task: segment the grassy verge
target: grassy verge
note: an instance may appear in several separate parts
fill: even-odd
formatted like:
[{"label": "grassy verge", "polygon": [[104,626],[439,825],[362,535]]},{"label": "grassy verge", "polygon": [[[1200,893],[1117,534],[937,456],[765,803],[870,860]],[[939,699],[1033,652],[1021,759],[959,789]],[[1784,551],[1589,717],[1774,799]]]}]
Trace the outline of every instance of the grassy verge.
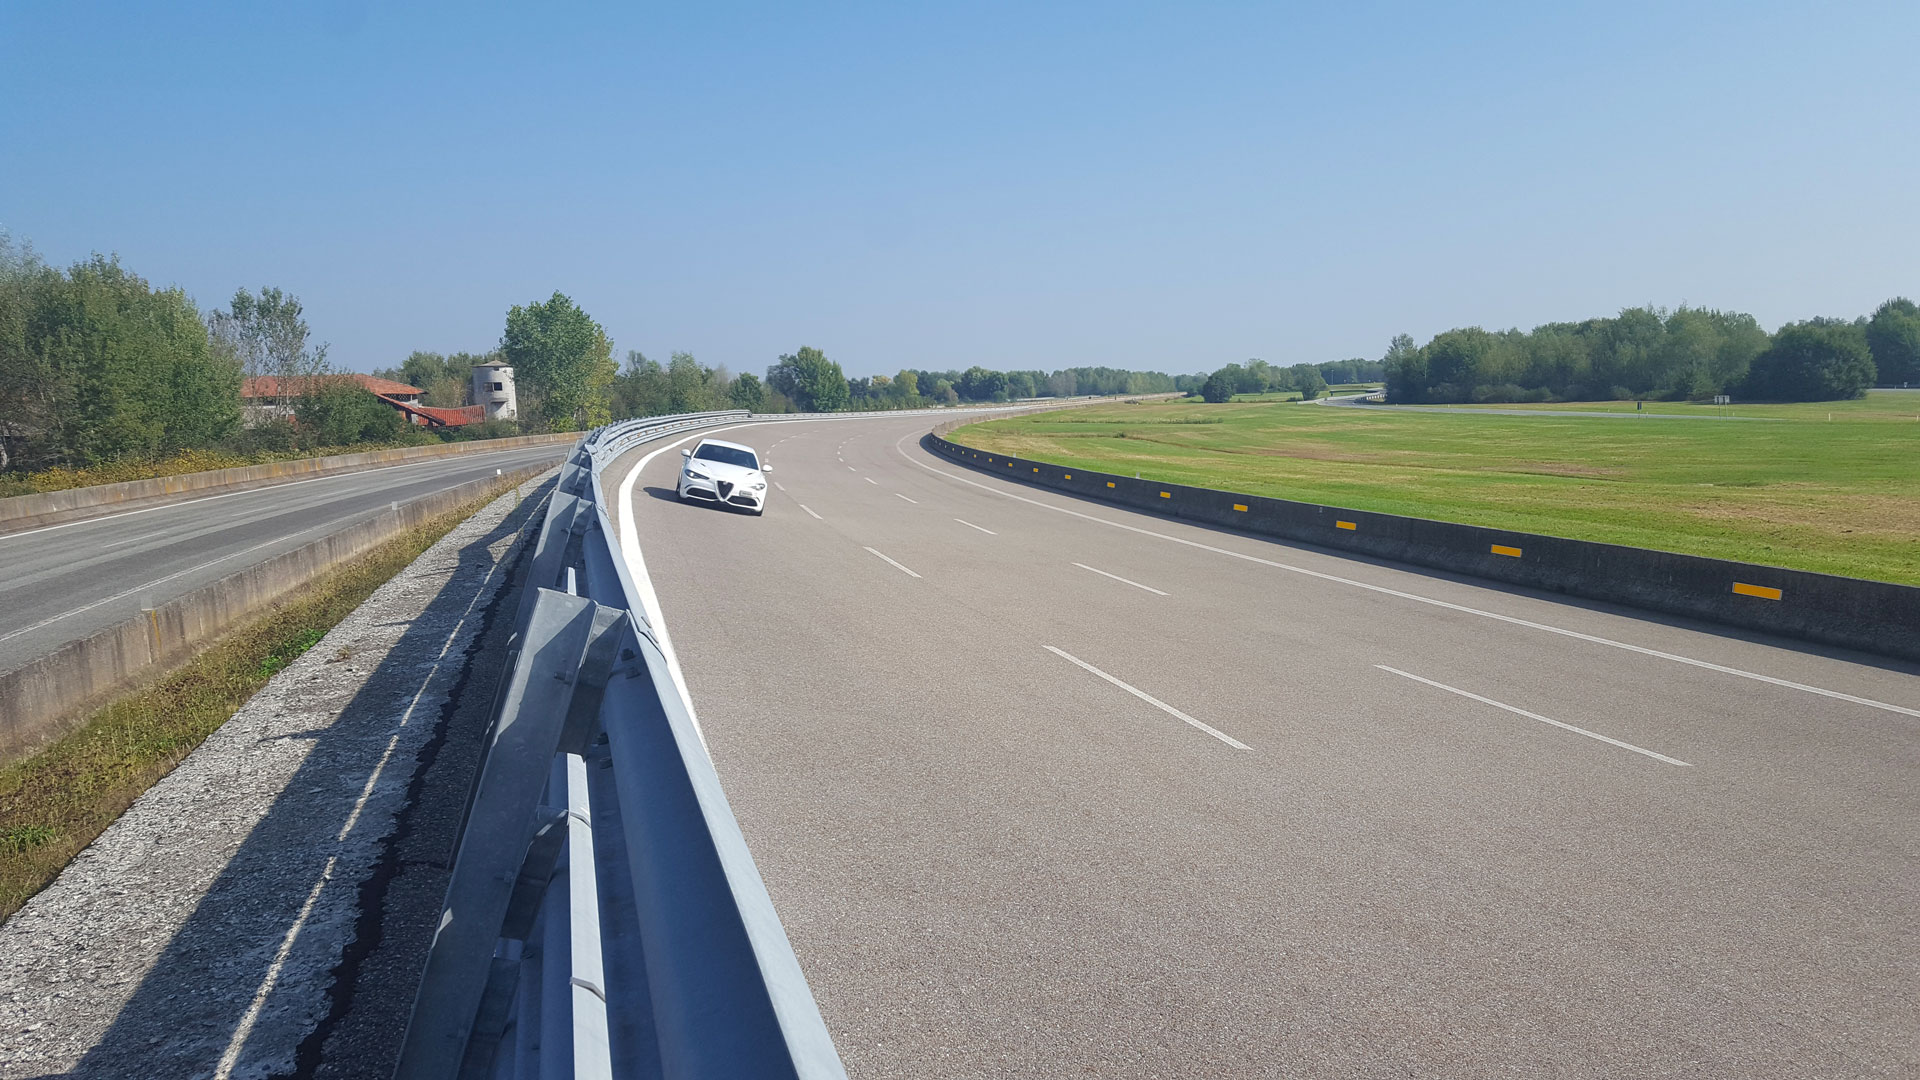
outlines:
[{"label": "grassy verge", "polygon": [[[1748,421],[1672,421],[1424,412],[1300,405],[1173,403],[1117,407],[1095,406],[969,425],[951,437],[975,448],[1102,471],[1324,504],[1920,585],[1920,420],[1920,394],[1884,391],[1854,402],[1741,407]],[[1712,408],[1675,403],[1665,408],[1710,413]]]},{"label": "grassy verge", "polygon": [[0,920],[4,920],[58,875],[68,862],[150,787],[223,723],[277,672],[318,642],[325,633],[362,604],[375,590],[495,496],[490,495],[434,518],[317,579],[261,617],[226,634],[184,666],[96,712],[84,726],[31,757],[0,769]]}]

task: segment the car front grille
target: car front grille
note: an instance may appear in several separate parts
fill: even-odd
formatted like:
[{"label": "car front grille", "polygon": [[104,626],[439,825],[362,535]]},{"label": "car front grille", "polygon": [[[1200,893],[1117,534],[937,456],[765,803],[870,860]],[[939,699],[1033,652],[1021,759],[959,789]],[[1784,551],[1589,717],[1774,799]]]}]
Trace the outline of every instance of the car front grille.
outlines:
[{"label": "car front grille", "polygon": [[716,485],[720,498],[724,500],[730,497],[735,485],[731,482],[723,481],[717,481]]}]

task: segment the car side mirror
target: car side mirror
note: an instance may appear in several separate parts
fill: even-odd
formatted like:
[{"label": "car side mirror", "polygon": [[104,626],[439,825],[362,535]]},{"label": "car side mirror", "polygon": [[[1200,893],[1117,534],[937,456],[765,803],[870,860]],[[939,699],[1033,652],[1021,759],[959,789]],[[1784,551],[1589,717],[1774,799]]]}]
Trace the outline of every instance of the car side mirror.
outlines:
[{"label": "car side mirror", "polygon": [[760,470],[764,473],[769,473],[774,470],[771,464],[763,464]]},{"label": "car side mirror", "polygon": [[692,451],[689,447],[681,449],[681,454],[683,458],[690,458]]}]

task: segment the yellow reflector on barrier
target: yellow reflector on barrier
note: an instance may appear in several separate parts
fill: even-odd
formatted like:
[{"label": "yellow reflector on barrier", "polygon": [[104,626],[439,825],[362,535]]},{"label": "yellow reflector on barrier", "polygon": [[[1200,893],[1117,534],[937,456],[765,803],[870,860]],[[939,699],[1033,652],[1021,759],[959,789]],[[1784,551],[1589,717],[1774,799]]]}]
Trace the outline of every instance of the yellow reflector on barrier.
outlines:
[{"label": "yellow reflector on barrier", "polygon": [[1357,524],[1350,521],[1336,520],[1335,524],[1335,528],[1352,531],[1357,531]]},{"label": "yellow reflector on barrier", "polygon": [[1239,504],[1235,503],[1232,508],[1236,511],[1244,512],[1248,511],[1248,506],[1244,504]]},{"label": "yellow reflector on barrier", "polygon": [[1114,482],[1106,482],[1106,486],[1110,488],[1114,488],[1116,486]]},{"label": "yellow reflector on barrier", "polygon": [[1065,479],[1072,479],[1072,474],[1068,473],[1063,475]]},{"label": "yellow reflector on barrier", "polygon": [[1160,497],[1165,498],[1170,498],[1171,496],[1169,492],[1163,491],[1159,493]]},{"label": "yellow reflector on barrier", "polygon": [[1781,600],[1783,593],[1781,589],[1755,585],[1735,581],[1732,586],[1732,591],[1737,594],[1746,595],[1776,601]]},{"label": "yellow reflector on barrier", "polygon": [[1036,466],[1032,471],[1036,473],[1040,471]]},{"label": "yellow reflector on barrier", "polygon": [[1499,545],[1491,545],[1491,553],[1510,557],[1519,558],[1522,556],[1522,548]]}]

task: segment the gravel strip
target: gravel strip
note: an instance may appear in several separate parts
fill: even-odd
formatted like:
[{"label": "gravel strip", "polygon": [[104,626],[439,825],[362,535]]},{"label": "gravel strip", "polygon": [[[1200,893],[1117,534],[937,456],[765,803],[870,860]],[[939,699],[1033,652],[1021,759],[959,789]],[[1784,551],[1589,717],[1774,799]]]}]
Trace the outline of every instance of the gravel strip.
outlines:
[{"label": "gravel strip", "polygon": [[[444,886],[444,870],[498,666],[484,658],[504,649],[505,619],[488,619],[509,584],[543,478],[495,501],[435,544],[278,676],[83,852],[56,881],[0,928],[0,1079],[57,1073],[83,1077],[261,1077],[298,1074],[388,1075]],[[424,816],[409,798],[425,791],[432,810]]]}]

